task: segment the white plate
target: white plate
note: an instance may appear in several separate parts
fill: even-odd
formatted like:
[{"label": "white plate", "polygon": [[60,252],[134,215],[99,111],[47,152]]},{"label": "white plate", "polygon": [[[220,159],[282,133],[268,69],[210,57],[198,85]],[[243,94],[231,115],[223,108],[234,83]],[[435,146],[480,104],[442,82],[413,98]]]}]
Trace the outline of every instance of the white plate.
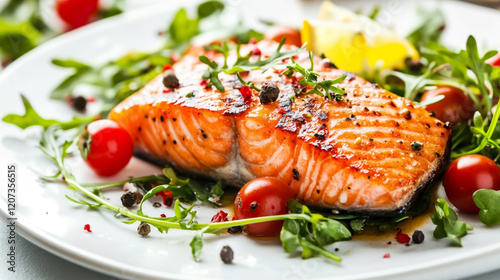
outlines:
[{"label": "white plate", "polygon": [[[286,255],[277,239],[254,239],[241,235],[206,236],[200,263],[193,261],[189,245],[193,232],[172,231],[167,235],[154,232],[147,238],[138,237],[135,226],[122,224],[108,210],[90,211],[67,200],[64,195],[76,196],[62,184],[43,184],[26,166],[34,166],[47,171],[51,169],[36,146],[39,129],[22,130],[0,122],[0,153],[1,161],[0,182],[5,185],[7,163],[18,163],[17,230],[27,239],[50,252],[93,270],[123,278],[160,279],[198,279],[202,278],[233,279],[318,279],[334,277],[345,279],[375,278],[384,279],[460,278],[500,268],[498,261],[500,257],[500,227],[486,228],[473,217],[461,215],[462,219],[474,224],[475,230],[463,239],[464,248],[452,247],[447,240],[436,240],[432,238],[433,225],[428,221],[420,226],[426,237],[424,244],[407,247],[394,241],[391,236],[375,240],[356,240],[335,244],[331,249],[337,248],[344,261],[337,263],[321,258],[302,260],[298,254]],[[48,100],[48,94],[69,72],[51,65],[51,58],[74,58],[85,61],[101,61],[117,57],[131,49],[152,49],[162,43],[156,32],[163,30],[178,2],[170,1],[164,5],[104,21],[64,35],[41,46],[8,67],[0,76],[0,117],[8,113],[22,113],[23,109],[19,94],[24,93],[44,117],[69,119],[73,112],[64,104]],[[487,27],[500,26],[500,14],[495,11],[457,2],[439,2],[446,14],[447,28],[444,41],[458,48],[464,47],[468,34],[474,34],[479,42],[490,47],[500,46],[499,36],[492,36]],[[258,15],[263,18],[298,24],[303,17],[315,18],[319,1],[246,1],[228,0],[229,11],[245,11],[246,16]],[[401,32],[409,30],[415,18],[415,5],[411,2],[390,1],[383,4],[381,14],[386,22]],[[159,172],[158,168],[134,159],[131,164],[113,179]],[[99,180],[78,158],[69,161],[79,178],[86,181]],[[230,245],[235,253],[234,265],[225,265],[220,261],[219,253],[222,245]],[[203,207],[199,209],[199,221],[208,221],[217,210]],[[6,190],[2,187],[0,211],[7,218]],[[91,224],[92,234],[82,230],[85,224]],[[356,8],[363,2],[344,3]],[[390,253],[391,258],[383,259],[384,253]],[[160,208],[168,216],[170,209]],[[118,193],[111,198],[118,203]]]}]

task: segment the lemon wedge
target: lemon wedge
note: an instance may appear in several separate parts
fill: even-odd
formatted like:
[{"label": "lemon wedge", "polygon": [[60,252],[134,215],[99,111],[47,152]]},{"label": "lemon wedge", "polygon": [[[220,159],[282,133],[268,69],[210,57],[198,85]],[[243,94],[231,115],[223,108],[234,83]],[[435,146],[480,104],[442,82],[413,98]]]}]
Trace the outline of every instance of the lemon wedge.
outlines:
[{"label": "lemon wedge", "polygon": [[399,68],[404,66],[404,62],[407,57],[415,59],[419,57],[418,53],[412,45],[407,41],[399,37],[391,30],[382,26],[376,22],[365,16],[356,14],[349,10],[335,5],[329,1],[324,1],[321,6],[318,20],[314,21],[309,21],[305,20],[301,32],[302,42],[307,42],[306,47],[313,51],[316,55],[323,54],[332,61],[335,65],[341,69],[360,74],[368,75],[372,75],[377,68],[381,70]]}]

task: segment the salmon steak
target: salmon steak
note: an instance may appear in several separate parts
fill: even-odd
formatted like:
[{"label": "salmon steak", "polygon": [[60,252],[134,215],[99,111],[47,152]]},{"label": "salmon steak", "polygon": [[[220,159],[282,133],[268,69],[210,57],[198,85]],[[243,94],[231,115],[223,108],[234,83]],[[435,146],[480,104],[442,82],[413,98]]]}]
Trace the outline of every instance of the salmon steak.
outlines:
[{"label": "salmon steak", "polygon": [[[280,178],[289,186],[298,200],[309,206],[375,216],[404,214],[439,173],[448,157],[451,127],[430,115],[425,109],[415,106],[411,101],[392,93],[353,74],[337,69],[329,60],[316,57],[310,59],[308,51],[299,52],[292,60],[305,68],[313,67],[319,81],[347,77],[335,86],[347,92],[340,98],[329,99],[318,94],[306,94],[310,86],[301,84],[302,74],[295,72],[282,74],[291,59],[285,59],[267,69],[256,69],[240,73],[245,83],[252,82],[256,87],[245,87],[235,74],[218,73],[224,92],[201,77],[210,67],[199,60],[202,55],[224,66],[224,56],[220,52],[193,46],[168,72],[174,72],[175,87],[165,87],[165,73],[159,75],[143,88],[119,104],[110,113],[108,117],[130,132],[133,138],[136,154],[162,165],[170,166],[183,173],[222,181],[232,186],[241,186],[254,178],[268,176]],[[240,53],[252,53],[249,61],[258,61],[271,57],[277,50],[279,44],[269,41],[260,42],[241,46]],[[276,99],[262,101],[263,88],[270,85],[280,91]],[[232,64],[238,59],[235,50],[228,52],[227,63]],[[296,50],[296,46],[284,45],[283,50]]]}]

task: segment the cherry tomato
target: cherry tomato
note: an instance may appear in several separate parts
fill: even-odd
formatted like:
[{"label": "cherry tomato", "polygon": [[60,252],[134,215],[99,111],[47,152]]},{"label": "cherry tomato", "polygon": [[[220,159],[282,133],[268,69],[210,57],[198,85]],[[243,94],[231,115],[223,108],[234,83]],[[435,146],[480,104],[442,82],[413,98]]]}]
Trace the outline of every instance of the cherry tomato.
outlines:
[{"label": "cherry tomato", "polygon": [[489,189],[500,190],[500,169],[493,160],[481,155],[467,155],[458,158],[452,162],[445,173],[443,183],[447,197],[453,205],[463,212],[471,213],[475,213],[479,212],[479,208],[474,204],[472,196],[474,192],[480,189]]},{"label": "cherry tomato", "polygon": [[[240,190],[236,197],[234,206],[236,219],[242,219],[266,216],[287,214],[287,201],[294,198],[290,190],[290,187],[277,178],[265,177],[261,177],[250,181]],[[250,235],[259,236],[273,236],[279,234],[283,225],[283,221],[273,221],[246,225],[246,230]]]},{"label": "cherry tomato", "polygon": [[493,66],[500,67],[500,52],[498,53],[494,56],[485,61],[486,63],[491,65]]},{"label": "cherry tomato", "polygon": [[105,176],[110,176],[116,174],[126,166],[132,157],[133,151],[133,140],[129,133],[124,129],[119,127],[116,122],[109,120],[99,120],[90,123],[80,137],[79,143],[79,147],[83,158],[86,162],[98,175]]},{"label": "cherry tomato", "polygon": [[58,14],[63,21],[68,24],[70,28],[74,29],[83,26],[87,24],[91,21],[92,16],[97,12],[98,8],[98,4],[99,0],[56,0],[56,10]]},{"label": "cherry tomato", "polygon": [[436,103],[425,106],[427,111],[435,113],[436,118],[444,122],[449,122],[452,124],[463,122],[467,120],[473,116],[475,111],[475,105],[463,91],[457,88],[449,86],[440,86],[435,89],[429,90],[422,96],[421,101],[428,100],[439,95],[443,95],[444,99]]},{"label": "cherry tomato", "polygon": [[272,40],[277,42],[281,42],[281,41],[285,36],[286,38],[285,44],[289,44],[294,45],[298,47],[302,46],[301,36],[300,31],[294,28],[283,26],[273,26],[269,28],[265,34],[265,39]]}]

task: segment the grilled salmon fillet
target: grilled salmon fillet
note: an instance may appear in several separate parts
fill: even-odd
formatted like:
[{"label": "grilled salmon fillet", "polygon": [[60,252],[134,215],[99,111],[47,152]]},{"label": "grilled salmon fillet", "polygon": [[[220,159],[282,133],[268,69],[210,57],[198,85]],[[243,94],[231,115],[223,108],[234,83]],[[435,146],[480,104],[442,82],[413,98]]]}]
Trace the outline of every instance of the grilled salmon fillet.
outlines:
[{"label": "grilled salmon fillet", "polygon": [[[337,85],[348,93],[340,101],[330,100],[315,94],[304,94],[300,74],[295,73],[291,78],[280,74],[286,66],[278,65],[266,71],[262,69],[242,73],[243,80],[252,82],[259,88],[265,83],[273,83],[280,88],[279,98],[273,102],[261,105],[258,91],[252,89],[250,98],[245,99],[242,94],[242,85],[235,75],[218,74],[226,92],[221,92],[201,79],[208,66],[198,60],[201,54],[221,65],[225,62],[221,53],[194,47],[172,68],[181,85],[174,89],[166,88],[162,82],[164,76],[160,75],[142,89],[115,107],[108,116],[132,134],[136,152],[158,163],[171,166],[184,173],[216,179],[238,187],[256,177],[270,176],[282,179],[288,185],[299,200],[310,206],[356,213],[366,213],[374,216],[404,213],[419,194],[439,172],[446,159],[451,128],[411,102],[362,79],[351,73],[336,69],[328,60],[314,57],[314,72],[319,73],[319,79],[333,79],[346,75],[346,79]],[[279,44],[269,41],[241,46],[241,53],[255,52],[252,60],[264,59],[274,53]],[[308,68],[311,64],[306,50],[295,57],[296,62]],[[235,51],[229,54],[228,62],[236,61]],[[282,50],[289,50],[296,47],[284,45]]]}]

